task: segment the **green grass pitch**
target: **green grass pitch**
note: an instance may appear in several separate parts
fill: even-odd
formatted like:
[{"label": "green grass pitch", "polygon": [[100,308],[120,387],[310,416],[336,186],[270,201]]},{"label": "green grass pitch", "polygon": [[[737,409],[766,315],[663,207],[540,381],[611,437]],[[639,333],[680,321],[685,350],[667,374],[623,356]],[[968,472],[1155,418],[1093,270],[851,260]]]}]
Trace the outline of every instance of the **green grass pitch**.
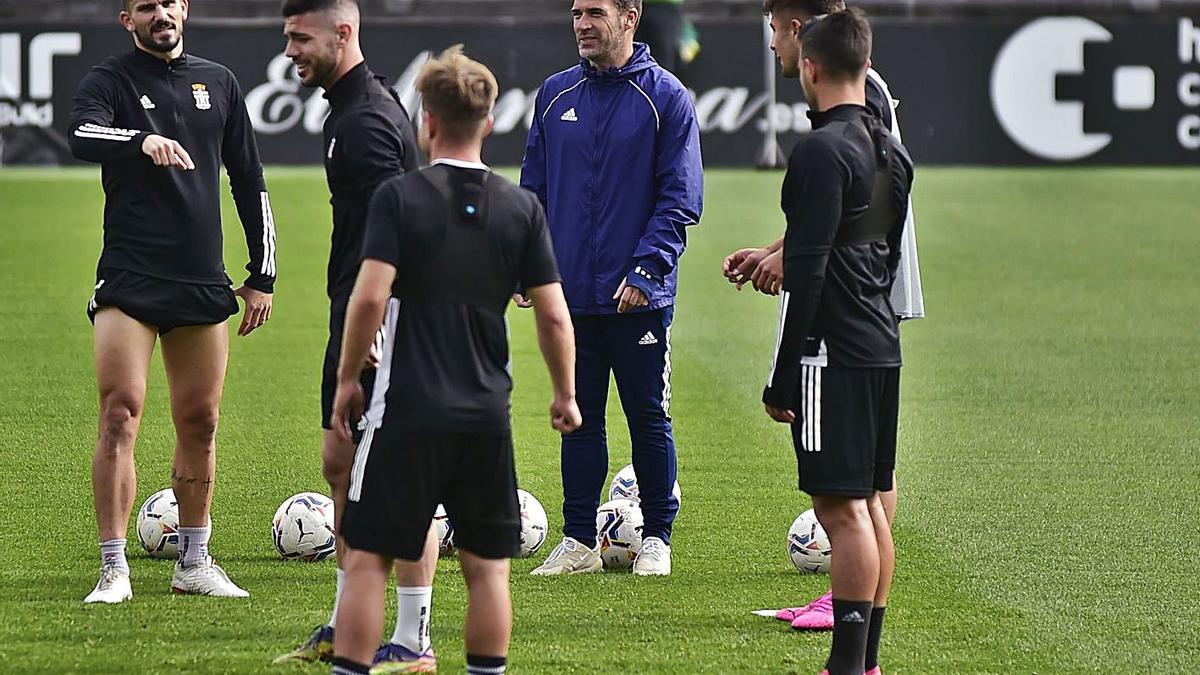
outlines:
[{"label": "green grass pitch", "polygon": [[[1200,221],[1195,214],[1197,170],[926,169],[918,174],[916,208],[929,319],[905,325],[897,576],[883,649],[883,667],[890,673],[1185,672],[1200,662],[1200,629],[1194,608],[1200,591],[1200,320]],[[319,468],[318,381],[328,313],[323,288],[330,215],[320,169],[267,171],[278,223],[280,280],[272,322],[248,339],[233,339],[220,431],[213,550],[234,579],[253,593],[248,602],[171,596],[169,563],[144,558],[130,529],[135,600],[118,607],[84,607],[98,567],[89,474],[97,411],[89,325],[84,314],[101,239],[102,193],[95,170],[1,170],[0,404],[0,671],[15,673],[325,672],[323,667],[272,669],[268,663],[328,617],[335,565],[282,563],[272,550],[268,523],[279,502],[296,491],[325,490]],[[616,573],[569,579],[531,579],[532,559],[514,562],[512,673],[817,673],[827,652],[829,635],[801,635],[749,610],[803,603],[826,588],[826,578],[796,573],[784,553],[786,527],[809,503],[795,488],[794,458],[785,429],[768,421],[758,401],[774,338],[775,301],[727,286],[718,273],[721,256],[738,246],[765,242],[781,231],[777,173],[709,171],[704,223],[691,231],[673,335],[674,413],[683,499],[675,534],[673,577],[651,580]],[[557,442],[545,419],[549,391],[528,314],[511,310],[516,380],[514,411],[520,481],[546,505],[553,533],[561,525]],[[156,355],[138,447],[139,501],[168,483],[172,438],[164,377]],[[461,672],[464,586],[456,564],[439,563],[432,630],[444,672]],[[238,281],[246,256],[239,226],[226,200],[227,262]],[[611,472],[628,462],[629,448],[618,406],[610,404]]]}]

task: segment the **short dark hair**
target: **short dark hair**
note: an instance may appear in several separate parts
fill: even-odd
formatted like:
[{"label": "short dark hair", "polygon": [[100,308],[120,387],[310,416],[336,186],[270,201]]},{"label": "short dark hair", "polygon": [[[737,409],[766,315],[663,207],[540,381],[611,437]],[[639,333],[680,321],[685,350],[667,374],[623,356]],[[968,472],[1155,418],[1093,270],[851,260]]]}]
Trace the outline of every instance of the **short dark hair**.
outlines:
[{"label": "short dark hair", "polygon": [[619,11],[628,11],[632,9],[637,11],[640,15],[643,8],[643,4],[642,0],[613,0]]},{"label": "short dark hair", "polygon": [[782,14],[788,12],[793,12],[815,17],[845,10],[846,6],[844,0],[764,0],[762,11],[765,16],[777,13]]},{"label": "short dark hair", "polygon": [[829,14],[819,20],[807,24],[800,37],[803,58],[810,59],[824,68],[826,72],[835,77],[853,78],[861,74],[866,68],[871,56],[873,38],[871,28],[864,13],[858,7]]},{"label": "short dark hair", "polygon": [[353,0],[282,0],[281,7],[281,14],[285,18],[313,12],[325,11],[352,6],[357,10],[357,3]]}]

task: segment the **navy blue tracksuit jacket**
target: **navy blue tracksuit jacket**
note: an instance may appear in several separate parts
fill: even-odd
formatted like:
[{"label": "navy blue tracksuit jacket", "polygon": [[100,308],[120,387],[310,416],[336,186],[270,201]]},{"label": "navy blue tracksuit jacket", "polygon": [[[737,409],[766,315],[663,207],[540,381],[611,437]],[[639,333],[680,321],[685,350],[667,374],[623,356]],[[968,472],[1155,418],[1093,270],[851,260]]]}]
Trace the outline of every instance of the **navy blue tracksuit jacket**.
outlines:
[{"label": "navy blue tracksuit jacket", "polygon": [[[703,176],[698,125],[691,96],[676,77],[656,64],[645,44],[635,43],[633,57],[624,67],[600,71],[586,61],[549,77],[538,92],[521,175],[521,185],[535,193],[545,207],[577,340],[577,396],[584,419],[583,428],[563,439],[564,533],[588,544],[595,539],[595,513],[608,471],[604,417],[610,372],[614,375],[629,424],[645,522],[644,535],[668,539],[678,503],[670,492],[675,479],[675,451],[670,422],[670,332],[680,259],[686,244],[686,227],[698,223],[702,209]],[[621,315],[613,296],[622,281],[643,291],[650,305]]]}]

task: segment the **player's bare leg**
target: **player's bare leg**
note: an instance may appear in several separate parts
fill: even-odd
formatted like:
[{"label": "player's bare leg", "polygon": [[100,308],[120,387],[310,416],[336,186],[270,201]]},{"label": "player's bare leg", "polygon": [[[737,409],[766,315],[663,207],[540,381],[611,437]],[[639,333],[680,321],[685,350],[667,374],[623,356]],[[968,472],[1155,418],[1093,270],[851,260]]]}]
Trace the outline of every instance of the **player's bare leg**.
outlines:
[{"label": "player's bare leg", "polygon": [[136,492],[134,449],[142,415],[149,364],[156,338],[156,330],[111,307],[98,310],[95,317],[94,350],[99,398],[98,438],[93,457],[92,472],[93,496],[102,552],[101,581],[84,602],[117,603],[130,598],[129,570],[124,551],[127,528]]},{"label": "player's bare leg", "polygon": [[215,476],[215,440],[228,354],[228,328],[222,324],[176,328],[161,338],[163,358],[170,393],[172,413],[176,434],[176,442],[171,484],[179,505],[180,520],[179,541],[180,556],[172,582],[175,592],[245,598],[249,594],[233,584],[208,554],[208,542],[211,535],[210,508]]},{"label": "player's bare leg", "polygon": [[[317,626],[307,640],[291,651],[276,658],[273,663],[278,665],[293,661],[312,662],[333,660],[334,637],[340,600],[343,592],[345,575],[344,570],[347,548],[343,539],[339,533],[335,540],[337,559],[335,598],[330,618],[327,623]],[[342,441],[333,430],[325,429],[322,434],[321,458],[323,475],[330,488],[330,494],[335,506],[335,532],[341,533],[341,522],[346,503],[350,473],[356,448],[355,444]]]},{"label": "player's bare leg", "polygon": [[852,673],[856,675],[863,672],[871,615],[880,578],[879,548],[870,503],[874,500],[875,508],[882,518],[882,506],[877,499],[858,499],[841,497],[817,496],[812,498],[818,519],[828,534],[833,552],[830,572],[835,620],[832,650],[826,668],[833,675]]},{"label": "player's bare leg", "polygon": [[477,665],[503,665],[507,657],[512,623],[511,599],[509,589],[510,562],[506,559],[495,560],[482,558],[464,550],[459,550],[459,557],[469,594],[469,601],[464,636],[469,666],[473,659],[485,661]]},{"label": "player's bare leg", "polygon": [[[895,501],[895,490],[888,492],[878,492],[868,501],[879,555],[879,580],[875,594],[867,640],[865,671],[870,675],[877,675],[879,647],[887,604],[895,566],[895,552],[891,529],[891,520],[894,515]],[[892,509],[891,513],[887,513],[885,496],[891,496]]]},{"label": "player's bare leg", "polygon": [[[832,630],[833,626],[832,599],[832,592],[829,591],[803,606],[784,608],[777,611],[776,618],[790,623],[792,627],[801,630]],[[898,483],[893,478],[893,489],[889,491],[876,493],[880,499],[889,527],[894,523],[898,499]]]},{"label": "player's bare leg", "polygon": [[387,558],[373,553],[347,547],[342,558],[346,575],[337,618],[338,628],[335,638],[335,659],[349,661],[359,667],[369,667],[372,663],[384,622],[385,595],[391,561]]},{"label": "player's bare leg", "polygon": [[430,640],[430,625],[433,585],[438,556],[438,544],[435,528],[431,524],[419,561],[396,560],[394,566],[396,579],[397,613],[395,626],[392,636],[375,654],[375,664],[381,669],[392,668],[392,672],[431,672],[436,669],[436,657]]}]

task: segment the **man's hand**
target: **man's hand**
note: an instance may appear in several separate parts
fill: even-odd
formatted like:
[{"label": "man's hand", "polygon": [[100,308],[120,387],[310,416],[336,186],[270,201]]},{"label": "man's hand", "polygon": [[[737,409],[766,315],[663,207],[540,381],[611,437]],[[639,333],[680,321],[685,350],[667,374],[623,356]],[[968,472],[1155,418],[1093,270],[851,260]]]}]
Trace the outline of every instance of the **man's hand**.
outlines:
[{"label": "man's hand", "polygon": [[722,269],[724,275],[730,283],[734,283],[739,291],[744,285],[749,282],[763,260],[772,254],[768,248],[747,248],[738,250],[726,257],[723,262]]},{"label": "man's hand", "polygon": [[163,167],[175,167],[181,170],[194,170],[196,167],[186,150],[176,141],[154,134],[146,136],[142,144],[142,152],[150,157],[156,166]]},{"label": "man's hand", "polygon": [[791,424],[795,423],[796,419],[794,411],[777,408],[764,404],[765,409],[768,416],[775,421],[780,423]]},{"label": "man's hand", "polygon": [[618,313],[623,313],[631,308],[643,307],[647,306],[649,302],[644,293],[639,289],[633,286],[628,285],[623,279],[613,297],[614,300],[618,300]]},{"label": "man's hand", "polygon": [[245,301],[245,310],[242,322],[238,330],[238,335],[245,337],[269,320],[274,296],[243,285],[233,292]]},{"label": "man's hand", "polygon": [[754,289],[764,294],[774,296],[779,294],[783,281],[783,263],[782,250],[770,254],[761,260],[750,278]]},{"label": "man's hand", "polygon": [[363,413],[365,395],[360,381],[356,380],[345,381],[339,380],[334,399],[333,408],[331,415],[331,425],[336,434],[344,441],[348,443],[353,442],[353,434],[351,423],[357,424]]},{"label": "man's hand", "polygon": [[550,409],[551,426],[562,434],[570,434],[579,428],[582,423],[582,418],[575,399],[571,398],[555,399],[552,403]]},{"label": "man's hand", "polygon": [[533,307],[533,301],[520,293],[514,293],[512,297],[513,302],[517,307],[525,309]]}]

